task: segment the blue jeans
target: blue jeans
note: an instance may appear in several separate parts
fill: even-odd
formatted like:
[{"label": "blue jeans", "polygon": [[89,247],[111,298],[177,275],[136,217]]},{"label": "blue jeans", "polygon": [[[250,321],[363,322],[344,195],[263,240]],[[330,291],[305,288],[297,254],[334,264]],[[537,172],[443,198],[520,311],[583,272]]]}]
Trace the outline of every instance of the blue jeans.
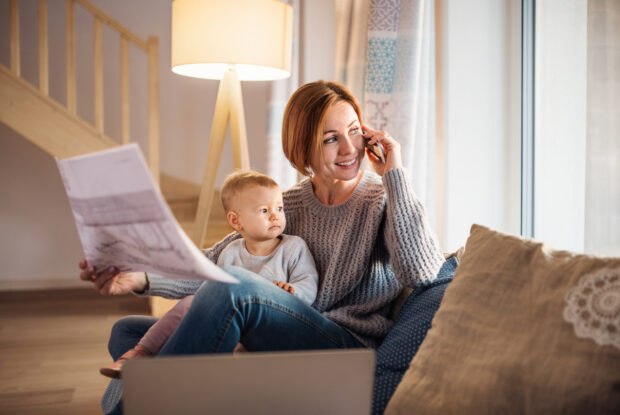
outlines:
[{"label": "blue jeans", "polygon": [[[226,284],[209,281],[205,282],[197,292],[190,308],[179,326],[160,351],[158,356],[213,353],[231,353],[239,341],[250,351],[275,351],[365,347],[352,334],[294,296],[261,277],[239,267],[227,267],[227,271],[239,280],[240,284]],[[130,316],[119,320],[113,327],[109,344],[110,355],[116,360],[126,351],[134,347],[156,319],[142,316]],[[103,413],[122,413],[120,402],[120,382],[112,380],[102,400]]]}]

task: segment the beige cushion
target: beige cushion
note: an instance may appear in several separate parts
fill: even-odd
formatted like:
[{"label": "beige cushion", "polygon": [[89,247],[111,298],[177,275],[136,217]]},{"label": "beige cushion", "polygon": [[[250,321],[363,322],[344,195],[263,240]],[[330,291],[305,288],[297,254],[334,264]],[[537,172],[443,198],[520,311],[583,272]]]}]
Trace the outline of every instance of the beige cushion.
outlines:
[{"label": "beige cushion", "polygon": [[461,262],[436,314],[431,329],[388,405],[386,414],[575,414],[620,413],[620,258],[603,258],[551,250],[547,245],[473,225]]}]

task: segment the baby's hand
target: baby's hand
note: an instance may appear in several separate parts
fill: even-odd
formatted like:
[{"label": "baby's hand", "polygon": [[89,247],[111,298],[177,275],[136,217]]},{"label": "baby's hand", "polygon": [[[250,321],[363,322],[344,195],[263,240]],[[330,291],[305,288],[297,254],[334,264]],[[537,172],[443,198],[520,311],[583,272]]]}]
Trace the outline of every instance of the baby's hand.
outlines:
[{"label": "baby's hand", "polygon": [[273,283],[279,287],[292,294],[294,294],[294,287],[287,283],[280,281],[273,280]]}]

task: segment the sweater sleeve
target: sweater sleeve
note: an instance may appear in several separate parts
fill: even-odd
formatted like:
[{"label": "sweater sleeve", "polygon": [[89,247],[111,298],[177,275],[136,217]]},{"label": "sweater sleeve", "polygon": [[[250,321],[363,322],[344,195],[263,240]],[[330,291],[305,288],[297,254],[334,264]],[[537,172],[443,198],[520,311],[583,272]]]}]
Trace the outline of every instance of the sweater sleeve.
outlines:
[{"label": "sweater sleeve", "polygon": [[310,306],[316,298],[318,287],[318,272],[313,258],[308,247],[303,239],[295,237],[295,252],[289,255],[289,269],[288,282],[295,290],[294,295],[301,299],[301,300]]},{"label": "sweater sleeve", "polygon": [[387,201],[386,205],[387,213],[384,235],[390,256],[390,264],[394,273],[401,284],[408,287],[414,287],[428,283],[434,280],[444,260],[435,234],[427,220],[425,209],[413,191],[405,170],[401,168],[391,169],[385,173],[382,180],[385,188]]},{"label": "sweater sleeve", "polygon": [[213,262],[217,264],[219,256],[224,249],[232,242],[242,237],[237,231],[233,231],[221,240],[213,245],[213,246],[207,249],[203,250],[204,255]]},{"label": "sweater sleeve", "polygon": [[147,277],[149,282],[149,288],[143,293],[140,295],[153,296],[158,296],[170,299],[179,299],[195,293],[204,281],[202,280],[179,280],[168,278],[152,273],[147,273]]},{"label": "sweater sleeve", "polygon": [[[179,280],[168,278],[152,273],[147,273],[147,277],[149,282],[149,288],[140,295],[154,296],[158,296],[171,299],[179,299],[195,293],[203,282],[202,280]],[[215,263],[223,249],[231,242],[241,237],[237,232],[232,232],[210,248],[203,250],[204,255],[210,260]]]}]

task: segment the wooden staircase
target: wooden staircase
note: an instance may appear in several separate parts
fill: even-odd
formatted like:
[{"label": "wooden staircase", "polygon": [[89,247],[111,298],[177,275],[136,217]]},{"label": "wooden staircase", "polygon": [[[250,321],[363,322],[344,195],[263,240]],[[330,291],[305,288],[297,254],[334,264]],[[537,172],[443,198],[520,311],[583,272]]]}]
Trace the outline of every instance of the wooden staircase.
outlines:
[{"label": "wooden staircase", "polygon": [[45,95],[38,89],[22,78],[16,75],[3,65],[0,65],[0,121],[50,154],[60,158],[70,157],[85,153],[106,149],[118,144],[104,134],[98,131],[90,124],[68,111],[67,108]]},{"label": "wooden staircase", "polygon": [[[149,92],[148,149],[147,159],[150,169],[179,223],[189,236],[193,236],[200,189],[200,185],[160,173],[159,166],[158,40],[153,36],[144,41],[86,0],[66,0],[67,86],[66,106],[49,97],[47,29],[47,0],[38,0],[39,85],[35,86],[21,77],[19,29],[19,0],[10,0],[10,69],[0,63],[0,121],[45,151],[52,156],[64,158],[104,149],[130,142],[129,83],[129,42],[146,52],[148,63],[148,88]],[[75,25],[75,7],[76,3],[92,14],[94,21],[94,86],[93,90],[94,108],[94,124],[90,123],[78,116],[76,110]],[[107,136],[103,129],[103,94],[102,27],[103,23],[119,33],[121,41],[121,133],[120,142]],[[209,218],[208,232],[202,247],[210,246],[232,231],[228,224],[218,195],[215,195]],[[175,302],[158,298],[151,301],[152,314],[160,316],[172,306]]]}]

